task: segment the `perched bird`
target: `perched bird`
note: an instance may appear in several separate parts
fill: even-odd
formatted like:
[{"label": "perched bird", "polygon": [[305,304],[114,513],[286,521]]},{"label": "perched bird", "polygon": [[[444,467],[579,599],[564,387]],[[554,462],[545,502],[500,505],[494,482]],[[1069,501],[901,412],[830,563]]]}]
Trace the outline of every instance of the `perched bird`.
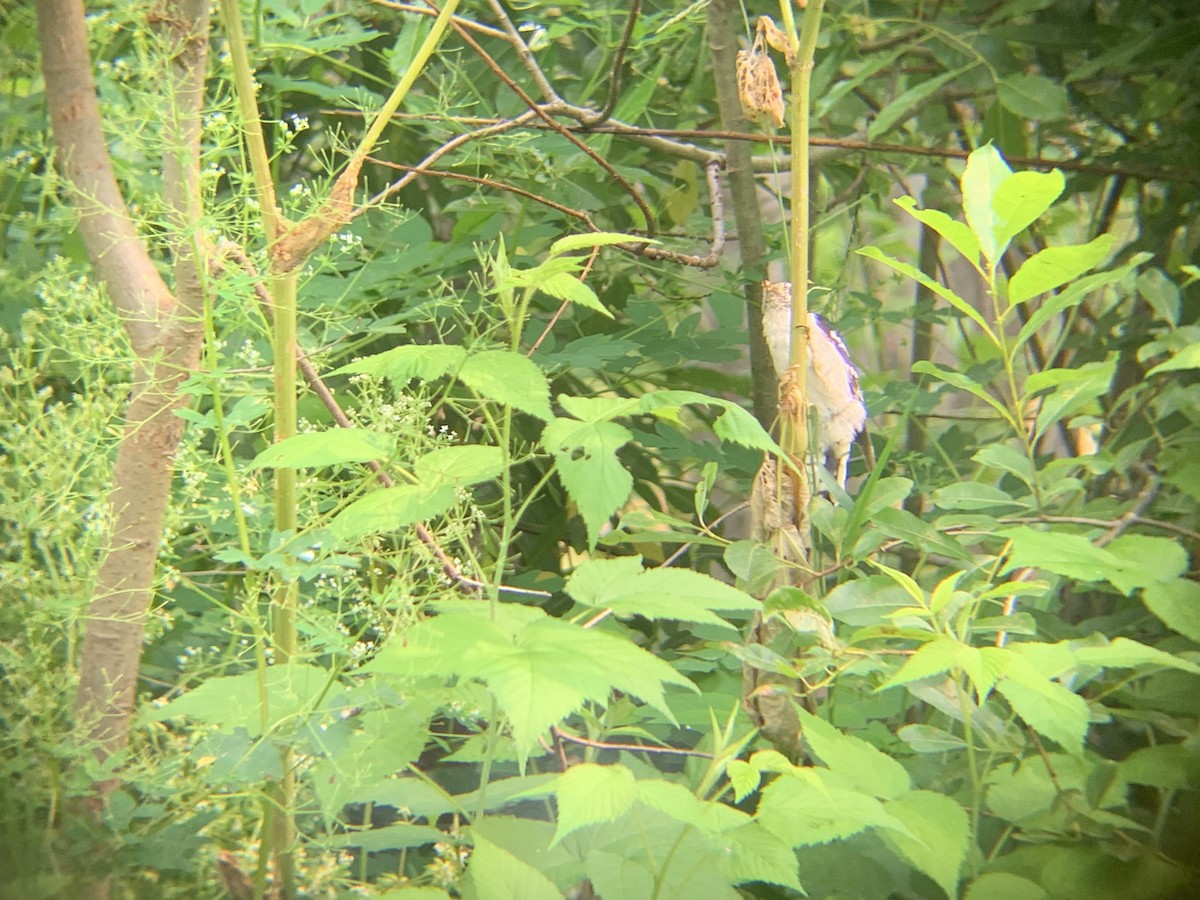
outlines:
[{"label": "perched bird", "polygon": [[[816,410],[816,447],[823,463],[831,452],[835,463],[836,481],[844,488],[847,476],[850,449],[856,436],[864,429],[867,413],[859,385],[859,375],[839,334],[827,326],[818,314],[809,312],[808,317],[808,343],[806,389],[808,403]],[[777,375],[784,382],[789,367],[791,334],[791,284],[787,282],[763,282],[763,319],[764,331]]]}]

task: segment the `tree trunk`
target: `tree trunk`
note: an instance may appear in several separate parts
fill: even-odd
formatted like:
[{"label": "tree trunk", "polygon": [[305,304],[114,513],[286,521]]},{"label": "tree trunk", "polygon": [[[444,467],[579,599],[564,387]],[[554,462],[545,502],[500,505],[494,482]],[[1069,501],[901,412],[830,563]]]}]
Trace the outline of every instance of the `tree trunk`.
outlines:
[{"label": "tree trunk", "polygon": [[[164,161],[164,194],[170,206],[176,288],[170,291],[137,233],[117,183],[102,128],[88,48],[84,6],[81,0],[41,0],[38,5],[38,26],[44,76],[59,164],[66,176],[88,254],[124,322],[137,360],[123,432],[116,456],[110,502],[111,538],[96,581],[84,634],[76,705],[79,726],[93,742],[94,752],[102,762],[126,748],[135,695],[145,619],[152,598],[157,556],[183,422],[173,411],[185,402],[177,388],[198,365],[202,339],[202,244],[191,232],[200,215],[199,172],[200,113],[207,56],[208,4],[205,0],[179,0],[166,4],[161,21],[174,43],[163,91],[163,120],[167,149]],[[99,783],[91,808],[96,812],[117,781]]]}]

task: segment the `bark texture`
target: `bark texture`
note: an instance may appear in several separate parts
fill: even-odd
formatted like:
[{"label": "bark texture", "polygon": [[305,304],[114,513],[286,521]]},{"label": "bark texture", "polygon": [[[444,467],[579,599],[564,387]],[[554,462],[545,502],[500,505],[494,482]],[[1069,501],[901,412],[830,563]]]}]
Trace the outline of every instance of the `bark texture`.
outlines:
[{"label": "bark texture", "polygon": [[[123,320],[137,358],[124,425],[115,461],[110,506],[111,535],[109,547],[99,569],[83,638],[77,699],[78,722],[92,740],[98,758],[105,759],[127,746],[146,616],[151,602],[164,513],[170,494],[174,459],[184,424],[172,411],[184,403],[177,387],[197,367],[202,341],[202,242],[196,232],[200,215],[199,162],[200,113],[207,56],[208,0],[179,0],[163,6],[160,24],[174,44],[164,76],[162,119],[167,148],[164,160],[164,194],[171,205],[175,290],[168,288],[128,212],[108,153],[89,55],[83,0],[42,0],[38,4],[38,27],[44,77],[59,165],[67,180],[88,254]],[[117,782],[98,784],[97,805]]]}]

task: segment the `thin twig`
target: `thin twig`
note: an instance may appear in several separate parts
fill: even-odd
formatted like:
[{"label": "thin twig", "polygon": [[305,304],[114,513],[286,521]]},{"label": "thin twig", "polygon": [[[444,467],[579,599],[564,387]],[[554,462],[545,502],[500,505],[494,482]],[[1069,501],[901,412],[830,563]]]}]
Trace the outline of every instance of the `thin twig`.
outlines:
[{"label": "thin twig", "polygon": [[631,41],[636,23],[641,11],[641,0],[632,0],[623,33],[615,51],[609,82],[609,92],[605,105],[596,116],[581,123],[588,127],[594,127],[604,123],[612,116],[622,88],[622,72],[627,51]]},{"label": "thin twig", "polygon": [[570,734],[555,726],[552,731],[556,738],[596,749],[680,755],[712,759],[714,755],[700,751],[669,747],[659,747],[644,745],[606,742],[594,740]]}]

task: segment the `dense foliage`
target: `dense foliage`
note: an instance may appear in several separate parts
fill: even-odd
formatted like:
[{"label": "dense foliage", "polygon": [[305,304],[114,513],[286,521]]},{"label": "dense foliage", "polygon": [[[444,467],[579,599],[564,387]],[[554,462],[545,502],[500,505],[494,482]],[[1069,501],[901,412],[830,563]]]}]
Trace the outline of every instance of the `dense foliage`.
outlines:
[{"label": "dense foliage", "polygon": [[[106,489],[135,356],[76,235],[45,119],[32,9],[6,13],[0,263],[7,294],[0,335],[0,567],[0,894],[68,897],[81,877],[111,869],[118,897],[252,896],[277,876],[258,853],[274,817],[289,815],[299,831],[296,882],[304,896],[701,898],[782,897],[1161,898],[1195,895],[1200,783],[1199,387],[1197,266],[1200,24],[1190,2],[832,3],[823,18],[813,84],[813,305],[837,325],[862,370],[872,463],[856,450],[847,492],[821,473],[811,511],[815,549],[807,567],[784,563],[752,535],[745,506],[763,455],[778,450],[746,365],[746,281],[722,163],[731,124],[719,114],[708,44],[732,3],[519,4],[467,2],[361,174],[358,214],[301,271],[299,344],[347,417],[300,384],[301,435],[272,444],[272,314],[256,293],[267,258],[227,53],[213,53],[204,110],[202,235],[243,247],[253,266],[226,261],[208,273],[203,362],[183,386],[190,399],[142,661],[139,706],[128,753],[97,763],[73,721],[74,671],[96,568],[106,547]],[[433,19],[416,4],[261,0],[242,10],[280,205],[292,221],[317,209],[368,118],[407,71]],[[170,225],[163,213],[160,3],[96,5],[88,24],[110,150],[143,238],[167,271]],[[755,125],[754,159],[771,277],[786,277],[788,145]],[[279,653],[271,591],[298,586],[298,653]],[[783,698],[803,740],[766,740],[746,706]],[[271,481],[280,470],[297,472],[296,530],[275,529]],[[101,823],[76,813],[75,801],[118,772]],[[737,12],[740,41],[776,6],[758,3]],[[274,808],[286,765],[296,785],[289,810]],[[748,639],[758,613],[777,625],[765,643]]]}]

